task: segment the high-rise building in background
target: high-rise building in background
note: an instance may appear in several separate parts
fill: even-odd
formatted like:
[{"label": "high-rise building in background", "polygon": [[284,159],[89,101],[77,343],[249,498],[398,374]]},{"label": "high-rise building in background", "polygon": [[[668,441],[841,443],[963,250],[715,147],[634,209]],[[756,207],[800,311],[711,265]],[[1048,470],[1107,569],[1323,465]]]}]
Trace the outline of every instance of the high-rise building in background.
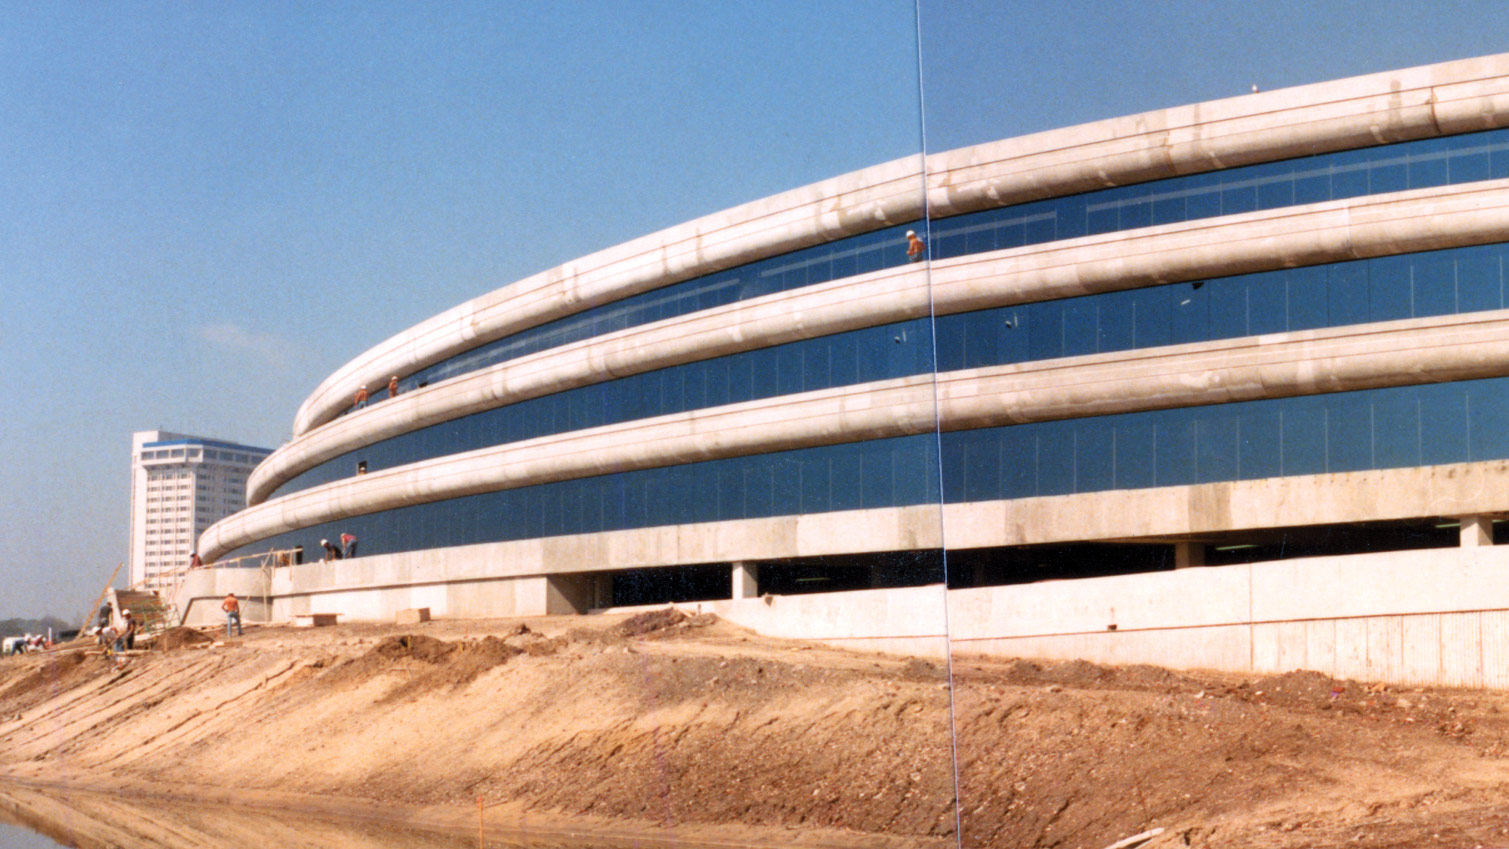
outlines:
[{"label": "high-rise building in background", "polygon": [[133,433],[130,539],[130,579],[133,586],[143,585],[156,590],[162,572],[186,566],[200,533],[211,524],[245,507],[246,479],[254,467],[270,454],[270,450],[168,431],[152,430]]}]

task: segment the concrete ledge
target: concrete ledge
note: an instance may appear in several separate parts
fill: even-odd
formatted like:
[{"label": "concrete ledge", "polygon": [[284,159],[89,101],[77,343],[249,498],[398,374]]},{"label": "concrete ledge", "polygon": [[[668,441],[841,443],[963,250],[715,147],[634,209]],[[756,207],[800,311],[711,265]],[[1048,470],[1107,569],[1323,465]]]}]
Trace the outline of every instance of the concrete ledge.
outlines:
[{"label": "concrete ledge", "polygon": [[[932,215],[941,216],[1236,165],[1509,125],[1509,56],[1499,55],[1389,72],[1152,112],[931,155],[927,161],[927,195]],[[296,437],[327,421],[348,405],[357,384],[375,385],[510,333],[643,291],[841,237],[922,217],[922,157],[913,156],[831,179],[689,222],[591,255],[518,282],[461,305],[373,347],[327,378],[301,406],[293,424]]]},{"label": "concrete ledge", "polygon": [[1509,56],[1500,54],[1277,90],[1138,114],[930,155],[928,159],[928,192],[931,215],[941,217],[1057,196],[1260,162],[1509,125]]},{"label": "concrete ledge", "polygon": [[984,368],[877,382],[760,400],[554,435],[424,461],[310,488],[246,509],[213,525],[200,537],[199,550],[210,559],[270,535],[338,518],[406,505],[575,478],[797,448],[923,433],[939,426],[948,431],[1034,421],[1502,375],[1509,371],[1509,310],[1313,331]]},{"label": "concrete ledge", "polygon": [[[937,261],[931,267],[933,310],[941,314],[1233,274],[1509,240],[1509,179],[1462,186],[1420,190],[1142,229]],[[911,267],[883,271],[748,301],[609,334],[466,374],[344,417],[280,447],[252,473],[248,483],[248,504],[261,504],[276,487],[306,469],[365,444],[472,413],[631,374],[852,329],[925,316],[929,308],[928,275]],[[1124,358],[1145,357],[1145,352],[1125,352]]]},{"label": "concrete ledge", "polygon": [[1071,542],[1157,539],[1254,528],[1271,528],[1509,512],[1509,460],[1480,462],[1164,487],[943,505],[943,521],[948,549],[958,549]]},{"label": "concrete ledge", "polygon": [[839,176],[688,222],[558,266],[462,304],[389,339],[352,360],[321,383],[300,408],[293,423],[296,437],[327,421],[349,405],[358,385],[383,385],[391,374],[404,374],[506,335],[638,293],[772,256],[920,218],[923,204],[922,158],[919,154]]}]

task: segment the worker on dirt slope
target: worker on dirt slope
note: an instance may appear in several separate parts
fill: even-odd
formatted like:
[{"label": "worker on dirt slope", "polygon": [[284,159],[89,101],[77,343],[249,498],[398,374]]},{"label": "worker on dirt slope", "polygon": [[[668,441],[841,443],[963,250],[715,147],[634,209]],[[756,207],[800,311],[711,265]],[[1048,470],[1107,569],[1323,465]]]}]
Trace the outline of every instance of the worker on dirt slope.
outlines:
[{"label": "worker on dirt slope", "polygon": [[134,639],[139,630],[139,624],[129,609],[122,613],[123,620],[121,630],[116,642],[116,651],[127,650],[134,650]]},{"label": "worker on dirt slope", "polygon": [[231,636],[231,630],[233,623],[238,637],[243,635],[238,601],[234,593],[229,593],[222,604],[222,609],[226,614],[226,637]]}]

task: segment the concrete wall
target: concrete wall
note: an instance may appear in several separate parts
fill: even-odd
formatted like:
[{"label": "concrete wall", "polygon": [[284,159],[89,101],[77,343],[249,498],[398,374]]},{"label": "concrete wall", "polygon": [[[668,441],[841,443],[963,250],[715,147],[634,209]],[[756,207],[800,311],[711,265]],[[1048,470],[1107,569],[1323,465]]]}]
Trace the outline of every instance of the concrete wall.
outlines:
[{"label": "concrete wall", "polygon": [[941,585],[923,587],[780,596],[700,603],[682,607],[697,607],[766,636],[816,641],[848,649],[941,658],[947,656],[946,621],[944,614],[945,592]]},{"label": "concrete wall", "polygon": [[953,591],[949,595],[950,641],[955,652],[1165,665],[1256,673],[1310,669],[1337,676],[1399,683],[1509,687],[1509,547],[1443,549],[1301,559],[1249,565]]},{"label": "concrete wall", "polygon": [[197,569],[186,573],[175,600],[182,624],[193,626],[224,624],[226,618],[220,606],[227,594],[234,593],[239,599],[243,623],[255,623],[272,621],[273,601],[268,580],[270,572],[254,568]]},{"label": "concrete wall", "polygon": [[[1376,553],[950,591],[938,586],[712,601],[681,606],[709,612],[768,636],[816,641],[851,649],[940,658],[947,653],[1087,660],[1105,663],[1143,663],[1259,674],[1308,669],[1343,677],[1399,683],[1509,688],[1509,546]],[[398,609],[428,606],[436,617],[467,618],[538,615],[586,610],[591,576],[492,576],[458,557],[448,564],[428,564],[396,556],[340,565],[311,564],[274,570],[271,617],[278,622],[309,611],[342,613],[345,621],[390,621]],[[259,570],[222,569],[191,574],[179,603],[190,625],[222,624],[219,601],[230,590],[241,596],[247,622],[264,621]]]}]

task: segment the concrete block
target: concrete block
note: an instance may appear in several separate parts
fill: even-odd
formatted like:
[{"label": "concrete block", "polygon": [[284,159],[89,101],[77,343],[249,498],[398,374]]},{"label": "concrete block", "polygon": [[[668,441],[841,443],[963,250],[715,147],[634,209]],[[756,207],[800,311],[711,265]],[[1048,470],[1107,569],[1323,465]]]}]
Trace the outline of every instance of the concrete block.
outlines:
[{"label": "concrete block", "polygon": [[426,607],[405,609],[397,611],[395,618],[396,624],[403,625],[417,624],[430,621],[430,608]]}]

